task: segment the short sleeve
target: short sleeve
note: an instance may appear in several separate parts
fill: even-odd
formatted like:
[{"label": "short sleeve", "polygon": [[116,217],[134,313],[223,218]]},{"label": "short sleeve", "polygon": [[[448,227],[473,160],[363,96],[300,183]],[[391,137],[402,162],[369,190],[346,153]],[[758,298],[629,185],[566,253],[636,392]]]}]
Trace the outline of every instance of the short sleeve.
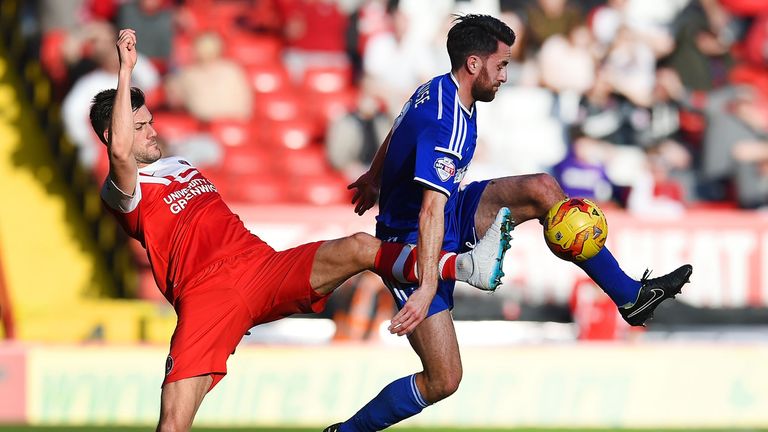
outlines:
[{"label": "short sleeve", "polygon": [[140,184],[138,178],[138,171],[137,173],[136,185],[134,193],[130,195],[119,189],[111,178],[111,176],[108,176],[105,181],[101,191],[101,197],[108,206],[114,210],[125,214],[133,212],[137,208],[142,196]]},{"label": "short sleeve", "polygon": [[460,183],[456,176],[459,164],[459,160],[455,154],[444,151],[447,136],[443,138],[439,127],[433,127],[424,131],[417,140],[416,151],[416,160],[414,172],[414,180],[445,194],[450,197],[452,193],[456,191]]}]

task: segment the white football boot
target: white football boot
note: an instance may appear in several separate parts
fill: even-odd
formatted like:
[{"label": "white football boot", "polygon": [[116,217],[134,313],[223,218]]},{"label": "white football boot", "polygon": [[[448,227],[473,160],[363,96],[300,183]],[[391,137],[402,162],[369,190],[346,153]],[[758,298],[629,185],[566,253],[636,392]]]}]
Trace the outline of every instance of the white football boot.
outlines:
[{"label": "white football boot", "polygon": [[494,221],[488,229],[484,237],[480,239],[472,250],[458,255],[456,263],[457,267],[457,280],[463,281],[481,290],[493,292],[501,285],[501,279],[504,275],[502,267],[505,253],[510,248],[511,232],[514,228],[514,223],[511,218],[511,211],[503,206],[499,211]]}]

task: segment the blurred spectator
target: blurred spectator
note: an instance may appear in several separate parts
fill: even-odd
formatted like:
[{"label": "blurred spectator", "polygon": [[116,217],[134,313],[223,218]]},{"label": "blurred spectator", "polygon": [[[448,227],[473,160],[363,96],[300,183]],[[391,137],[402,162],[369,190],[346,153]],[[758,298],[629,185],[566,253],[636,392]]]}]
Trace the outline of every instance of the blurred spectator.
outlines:
[{"label": "blurred spectator", "polygon": [[579,120],[582,125],[585,134],[590,137],[618,145],[637,145],[645,141],[643,135],[649,131],[650,117],[648,111],[638,108],[627,99],[615,93],[613,85],[614,80],[603,68],[597,71],[593,87],[586,92],[581,101]]},{"label": "blurred spectator", "polygon": [[604,166],[601,160],[592,158],[587,150],[588,142],[592,139],[576,133],[567,156],[553,167],[552,174],[557,179],[566,195],[572,197],[582,197],[592,199],[598,202],[606,202],[611,199],[613,192],[613,187],[608,177]]},{"label": "blurred spectator", "polygon": [[105,21],[114,22],[119,6],[119,0],[86,0],[85,9],[86,19],[94,21]]},{"label": "blurred spectator", "polygon": [[[89,112],[91,100],[96,94],[102,90],[116,87],[117,83],[119,66],[117,52],[115,47],[117,33],[111,24],[104,22],[95,22],[87,25],[85,32],[90,51],[87,59],[95,63],[96,69],[79,78],[65,97],[62,106],[62,115],[66,134],[78,148],[78,157],[81,165],[92,170],[103,156],[102,144],[94,134],[89,121]],[[140,54],[133,75],[133,84],[144,89],[147,94],[151,94],[160,84],[160,76],[150,61]]]},{"label": "blurred spectator", "polygon": [[643,42],[628,28],[622,26],[618,31],[605,59],[602,72],[610,83],[613,91],[625,97],[635,105],[648,108],[652,102],[652,94],[655,78],[655,68],[656,60],[651,49]]},{"label": "blurred spectator", "polygon": [[738,99],[734,102],[733,108],[734,114],[751,132],[751,136],[742,138],[734,144],[732,155],[736,164],[735,180],[737,197],[739,204],[742,208],[755,208],[768,206],[768,97],[756,92],[754,92],[746,97]]},{"label": "blurred spectator", "polygon": [[409,16],[397,7],[397,3],[393,2],[394,9],[388,10],[393,24],[391,32],[381,32],[369,39],[363,55],[363,69],[364,73],[363,82],[364,91],[383,101],[392,118],[395,118],[415,87],[436,75],[451,68],[445,55],[446,64],[441,64],[435,58],[427,45],[415,43],[408,35],[411,24]]},{"label": "blurred spectator", "polygon": [[236,18],[236,24],[245,29],[251,32],[259,34],[275,36],[280,36],[284,25],[282,11],[278,4],[278,0],[250,0],[244,14]]},{"label": "blurred spectator", "polygon": [[174,31],[173,24],[173,11],[166,6],[166,0],[134,0],[122,4],[118,10],[117,21],[118,28],[132,28],[142,37],[142,43],[137,47],[138,51],[152,60],[161,71],[165,71],[171,56]]},{"label": "blurred spectator", "polygon": [[582,94],[592,87],[595,73],[595,58],[590,50],[591,44],[591,37],[588,29],[584,26],[577,26],[565,35],[553,35],[544,42],[539,53],[539,59],[542,84],[556,92],[572,92],[578,94]]},{"label": "blurred spectator", "polygon": [[346,15],[340,10],[336,1],[332,0],[297,0],[286,4],[284,35],[287,44],[284,56],[285,65],[296,82],[300,82],[307,67],[316,66],[324,66],[345,67],[349,65],[345,50],[344,34],[347,24]]},{"label": "blurred spectator", "polygon": [[641,41],[651,49],[656,57],[660,57],[668,55],[674,47],[674,40],[669,32],[672,23],[676,16],[689,0],[608,0],[606,4],[600,6],[591,11],[590,18],[590,25],[600,47],[604,51],[612,44],[621,28],[627,28]]},{"label": "blurred spectator", "polygon": [[243,68],[233,61],[222,57],[222,40],[216,33],[209,32],[199,35],[194,42],[194,62],[184,67],[177,73],[168,77],[166,84],[166,98],[170,107],[184,109],[200,120],[207,121],[218,119],[238,119],[245,120],[251,118],[253,99],[252,91]]},{"label": "blurred spectator", "polygon": [[390,11],[397,7],[399,0],[365,0],[349,17],[349,21],[345,35],[347,52],[353,69],[353,78],[356,83],[361,76],[363,69],[363,55],[366,49],[368,43],[371,38],[382,33],[391,32],[393,24],[391,18]]},{"label": "blurred spectator", "polygon": [[649,151],[645,169],[637,173],[633,180],[627,201],[627,208],[631,213],[658,216],[679,216],[685,211],[683,187],[670,176],[670,167],[666,160],[658,154],[658,150],[654,148]]},{"label": "blurred spectator", "polygon": [[37,0],[37,14],[39,21],[41,31],[43,35],[55,30],[74,31],[81,23],[81,17],[79,16],[86,0]]},{"label": "blurred spectator", "polygon": [[675,69],[683,81],[685,87],[691,90],[708,90],[726,85],[727,74],[733,63],[729,50],[734,41],[736,36],[731,25],[732,21],[725,10],[714,0],[694,0],[678,15],[675,25],[677,31],[675,37],[675,48],[665,61],[667,65]]},{"label": "blurred spectator", "polygon": [[327,156],[332,166],[337,170],[343,173],[349,181],[356,180],[370,165],[376,152],[388,134],[391,124],[389,117],[382,111],[375,100],[370,96],[362,94],[359,100],[355,111],[350,112],[331,121],[328,127],[325,143]]},{"label": "blurred spectator", "polygon": [[595,74],[595,57],[591,51],[592,39],[589,30],[584,26],[577,26],[566,35],[553,35],[545,41],[539,52],[539,61],[541,73],[541,84],[558,94],[558,116],[567,124],[573,123],[577,117],[580,96],[592,87]]},{"label": "blurred spectator", "polygon": [[528,20],[529,42],[534,49],[538,50],[541,46],[550,36],[557,35],[567,35],[576,27],[584,23],[582,15],[579,9],[570,4],[567,0],[536,0],[536,2],[528,7],[526,11]]}]

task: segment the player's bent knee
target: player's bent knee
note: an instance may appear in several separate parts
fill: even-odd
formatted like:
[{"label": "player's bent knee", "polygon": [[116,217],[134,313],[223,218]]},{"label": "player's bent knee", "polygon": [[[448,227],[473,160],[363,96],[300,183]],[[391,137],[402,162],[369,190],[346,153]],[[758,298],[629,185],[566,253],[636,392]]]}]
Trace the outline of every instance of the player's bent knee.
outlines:
[{"label": "player's bent knee", "polygon": [[433,403],[445,399],[452,395],[458,390],[460,383],[460,378],[453,380],[447,380],[440,383],[433,389],[433,393],[429,399]]},{"label": "player's bent knee", "polygon": [[532,181],[531,191],[534,198],[538,204],[538,210],[542,214],[549,210],[553,205],[564,198],[564,192],[556,179],[549,174],[544,173],[534,174]]},{"label": "player's bent knee", "polygon": [[354,253],[350,255],[356,257],[360,264],[364,266],[369,265],[372,259],[378,251],[381,241],[367,233],[360,232],[353,234],[349,238],[354,246]]},{"label": "player's bent knee", "polygon": [[424,395],[425,399],[431,403],[435,403],[452,395],[458,390],[462,377],[461,371],[449,374],[437,380],[433,380],[427,384],[428,390],[428,394]]}]

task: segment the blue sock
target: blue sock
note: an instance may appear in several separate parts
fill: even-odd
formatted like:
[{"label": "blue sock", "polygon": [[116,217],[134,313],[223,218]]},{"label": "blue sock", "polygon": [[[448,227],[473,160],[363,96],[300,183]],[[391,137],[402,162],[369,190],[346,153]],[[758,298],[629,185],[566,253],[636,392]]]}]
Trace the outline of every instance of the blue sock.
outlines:
[{"label": "blue sock", "polygon": [[585,261],[576,263],[613,301],[618,306],[622,306],[626,304],[635,302],[640,288],[640,282],[631,278],[623,272],[618,263],[606,246],[597,255]]},{"label": "blue sock", "polygon": [[415,383],[415,375],[410,375],[399,379],[389,384],[373,399],[362,408],[351,418],[342,424],[339,430],[341,432],[361,432],[378,431],[421,412],[428,404],[423,398]]}]

